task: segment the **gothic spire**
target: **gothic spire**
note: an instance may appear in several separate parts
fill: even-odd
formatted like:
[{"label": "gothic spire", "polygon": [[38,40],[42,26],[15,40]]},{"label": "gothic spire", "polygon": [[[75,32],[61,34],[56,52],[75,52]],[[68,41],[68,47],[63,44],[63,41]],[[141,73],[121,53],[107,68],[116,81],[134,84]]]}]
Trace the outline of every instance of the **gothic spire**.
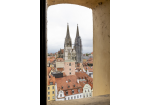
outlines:
[{"label": "gothic spire", "polygon": [[70,46],[71,47],[72,46],[71,39],[69,31],[69,26],[67,22],[67,29],[65,41],[64,48],[66,46]]},{"label": "gothic spire", "polygon": [[79,32],[78,25],[77,23],[77,28],[76,37],[80,36],[79,35]]},{"label": "gothic spire", "polygon": [[70,38],[69,28],[69,24],[67,22],[67,29],[66,38]]}]

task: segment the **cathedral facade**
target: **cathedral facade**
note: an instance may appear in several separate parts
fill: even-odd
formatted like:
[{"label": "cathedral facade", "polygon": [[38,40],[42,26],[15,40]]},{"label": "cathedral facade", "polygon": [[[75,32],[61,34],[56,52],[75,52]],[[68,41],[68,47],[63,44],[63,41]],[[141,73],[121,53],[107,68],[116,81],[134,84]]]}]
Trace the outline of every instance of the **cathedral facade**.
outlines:
[{"label": "cathedral facade", "polygon": [[78,63],[81,63],[82,61],[82,46],[81,37],[79,36],[79,32],[78,27],[77,25],[77,30],[76,35],[75,42],[76,43],[72,44],[70,35],[69,30],[69,26],[67,23],[67,30],[64,44],[64,48],[63,59],[66,60],[73,60]]}]

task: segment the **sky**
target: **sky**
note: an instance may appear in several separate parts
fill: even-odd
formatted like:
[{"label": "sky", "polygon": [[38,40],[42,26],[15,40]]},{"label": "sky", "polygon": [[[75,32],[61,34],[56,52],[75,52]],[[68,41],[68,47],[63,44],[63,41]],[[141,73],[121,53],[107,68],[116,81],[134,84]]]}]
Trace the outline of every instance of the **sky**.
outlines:
[{"label": "sky", "polygon": [[82,51],[83,49],[82,53],[91,53],[93,50],[93,26],[92,11],[91,9],[86,7],[72,4],[56,4],[58,5],[53,5],[48,7],[47,14],[47,21],[48,19],[47,26],[47,32],[48,46],[48,53],[53,53],[57,52],[61,49],[64,49],[64,43],[66,35],[67,27],[67,22],[69,25],[69,30],[72,43],[73,45],[76,35],[77,25],[78,23],[79,30],[79,34],[81,38],[82,42],[82,47],[83,45]]}]

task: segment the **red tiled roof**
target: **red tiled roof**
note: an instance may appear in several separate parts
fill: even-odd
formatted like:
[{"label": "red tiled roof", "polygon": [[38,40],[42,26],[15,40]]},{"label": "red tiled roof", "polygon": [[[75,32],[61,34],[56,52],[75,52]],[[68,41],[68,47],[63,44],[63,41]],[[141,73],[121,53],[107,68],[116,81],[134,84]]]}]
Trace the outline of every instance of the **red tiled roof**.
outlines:
[{"label": "red tiled roof", "polygon": [[93,65],[92,68],[90,66],[86,66],[88,71],[91,72],[93,72]]},{"label": "red tiled roof", "polygon": [[54,59],[55,61],[55,57],[53,56],[54,57],[50,57],[50,59]]},{"label": "red tiled roof", "polygon": [[[64,94],[65,93],[65,95],[67,94],[65,92],[66,92],[67,91],[68,91],[68,95],[72,95],[72,90],[74,90],[74,94],[77,94],[78,93],[77,89],[80,89],[80,91],[82,87],[81,87],[80,83],[77,83],[77,76],[75,75],[72,75],[64,77],[60,78],[56,78],[55,80],[57,81],[55,81],[57,84],[57,90],[61,90],[65,91]],[[63,85],[63,90],[62,88]],[[74,86],[75,84],[75,88]],[[68,87],[69,85],[69,89]],[[67,81],[69,82],[66,82]]]},{"label": "red tiled roof", "polygon": [[55,61],[62,62],[65,60],[63,58],[57,58],[57,60]]},{"label": "red tiled roof", "polygon": [[49,74],[51,71],[51,67],[47,67],[47,76],[49,76]]},{"label": "red tiled roof", "polygon": [[66,75],[64,71],[63,73],[63,77],[67,76]]},{"label": "red tiled roof", "polygon": [[82,79],[85,78],[83,79],[90,77],[84,72],[75,72],[76,75],[78,79]]},{"label": "red tiled roof", "polygon": [[57,68],[57,71],[62,71],[60,72],[64,71],[64,68]]},{"label": "red tiled roof", "polygon": [[49,79],[48,77],[48,82],[47,80],[48,84],[46,85],[50,85],[50,82],[53,82],[53,85],[55,85],[55,76],[54,78],[51,74]]},{"label": "red tiled roof", "polygon": [[94,52],[90,53],[93,54],[93,53]]},{"label": "red tiled roof", "polygon": [[90,64],[93,64],[93,61],[89,61],[86,63]]}]

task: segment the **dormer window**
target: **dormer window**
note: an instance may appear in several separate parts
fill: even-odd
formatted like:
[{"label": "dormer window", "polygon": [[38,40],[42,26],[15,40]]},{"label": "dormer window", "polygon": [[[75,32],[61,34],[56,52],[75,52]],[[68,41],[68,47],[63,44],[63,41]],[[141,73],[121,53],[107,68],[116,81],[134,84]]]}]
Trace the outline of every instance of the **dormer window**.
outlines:
[{"label": "dormer window", "polygon": [[63,89],[63,85],[61,88]]},{"label": "dormer window", "polygon": [[68,95],[68,91],[66,91],[66,95]]},{"label": "dormer window", "polygon": [[72,94],[74,94],[74,90],[72,90]]},{"label": "dormer window", "polygon": [[50,82],[50,85],[53,85],[53,82]]},{"label": "dormer window", "polygon": [[78,89],[79,94],[80,93],[80,89]]}]

